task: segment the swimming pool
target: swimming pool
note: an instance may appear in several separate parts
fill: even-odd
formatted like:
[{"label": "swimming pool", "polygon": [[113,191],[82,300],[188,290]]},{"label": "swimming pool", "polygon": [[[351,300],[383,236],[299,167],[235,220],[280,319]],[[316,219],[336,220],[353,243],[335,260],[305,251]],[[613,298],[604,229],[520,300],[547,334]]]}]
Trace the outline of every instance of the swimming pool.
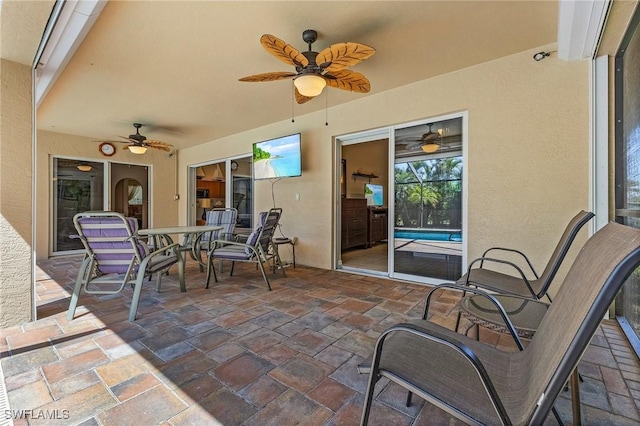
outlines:
[{"label": "swimming pool", "polygon": [[445,230],[423,229],[395,229],[394,234],[395,238],[422,240],[441,241],[462,242],[462,236],[460,231],[456,230]]}]

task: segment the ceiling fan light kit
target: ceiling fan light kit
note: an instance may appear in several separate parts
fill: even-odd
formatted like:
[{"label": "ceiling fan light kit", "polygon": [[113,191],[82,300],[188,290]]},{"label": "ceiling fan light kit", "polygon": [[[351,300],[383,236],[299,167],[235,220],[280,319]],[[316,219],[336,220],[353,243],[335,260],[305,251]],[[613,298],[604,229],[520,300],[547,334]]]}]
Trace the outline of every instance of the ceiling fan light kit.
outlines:
[{"label": "ceiling fan light kit", "polygon": [[440,146],[440,145],[434,142],[430,142],[423,144],[421,147],[422,150],[427,153],[433,153],[439,150]]},{"label": "ceiling fan light kit", "polygon": [[294,79],[294,85],[301,95],[309,97],[314,97],[320,95],[327,84],[325,79],[319,75],[313,74],[304,74]]},{"label": "ceiling fan light kit", "polygon": [[304,103],[321,94],[325,86],[361,93],[368,93],[370,89],[370,81],[360,73],[345,69],[363,61],[375,54],[375,49],[369,46],[358,43],[350,42],[333,44],[319,52],[312,51],[312,45],[317,39],[317,31],[308,29],[303,32],[303,39],[308,45],[308,51],[301,52],[282,40],[270,34],[265,34],[260,38],[260,42],[266,51],[285,63],[295,67],[295,72],[271,72],[247,76],[238,80],[244,82],[263,82],[293,79],[295,88],[295,99],[298,104]]},{"label": "ceiling fan light kit", "polygon": [[148,149],[144,146],[136,145],[129,145],[128,148],[129,149],[131,153],[140,155],[141,154],[145,154],[147,150]]}]

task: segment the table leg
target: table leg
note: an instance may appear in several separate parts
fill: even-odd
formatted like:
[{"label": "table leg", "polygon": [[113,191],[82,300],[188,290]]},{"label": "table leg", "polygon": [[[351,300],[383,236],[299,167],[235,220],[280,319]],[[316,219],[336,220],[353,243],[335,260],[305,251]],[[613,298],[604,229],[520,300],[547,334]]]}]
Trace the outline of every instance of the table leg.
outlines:
[{"label": "table leg", "polygon": [[185,266],[186,260],[181,250],[177,250],[178,262],[178,275],[180,287],[180,291],[182,292],[186,292],[185,275]]},{"label": "table leg", "polygon": [[577,365],[571,374],[570,378],[571,382],[571,392],[572,408],[573,426],[581,426],[581,409],[580,405],[579,382],[579,376],[578,369]]}]

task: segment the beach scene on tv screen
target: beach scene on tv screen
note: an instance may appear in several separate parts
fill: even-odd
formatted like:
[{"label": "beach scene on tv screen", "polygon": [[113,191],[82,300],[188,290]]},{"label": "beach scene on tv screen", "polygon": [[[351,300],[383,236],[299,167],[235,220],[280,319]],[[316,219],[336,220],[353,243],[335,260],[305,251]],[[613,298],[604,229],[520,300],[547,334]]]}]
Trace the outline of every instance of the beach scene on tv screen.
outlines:
[{"label": "beach scene on tv screen", "polygon": [[288,177],[301,175],[301,157],[299,135],[294,135],[254,144],[253,149],[254,173],[254,178],[258,179]]},{"label": "beach scene on tv screen", "polygon": [[365,197],[367,200],[367,205],[378,206],[382,206],[384,203],[383,190],[383,186],[379,185],[371,184],[365,184]]}]

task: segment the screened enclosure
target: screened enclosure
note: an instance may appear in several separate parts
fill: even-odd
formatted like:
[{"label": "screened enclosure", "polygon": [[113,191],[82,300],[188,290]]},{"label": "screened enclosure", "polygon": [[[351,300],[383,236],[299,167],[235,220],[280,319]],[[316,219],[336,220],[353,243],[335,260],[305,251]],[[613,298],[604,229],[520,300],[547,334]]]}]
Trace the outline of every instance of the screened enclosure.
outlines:
[{"label": "screened enclosure", "polygon": [[426,123],[396,130],[394,169],[394,244],[393,269],[395,273],[439,279],[454,280],[460,277],[462,268],[463,214],[462,208],[463,194],[463,174],[464,166],[462,149],[463,131],[462,118],[457,117],[452,119]]},{"label": "screened enclosure", "polygon": [[461,230],[462,159],[461,155],[454,157],[399,163],[395,164],[395,190],[396,208],[395,212],[396,228],[449,229]]}]

